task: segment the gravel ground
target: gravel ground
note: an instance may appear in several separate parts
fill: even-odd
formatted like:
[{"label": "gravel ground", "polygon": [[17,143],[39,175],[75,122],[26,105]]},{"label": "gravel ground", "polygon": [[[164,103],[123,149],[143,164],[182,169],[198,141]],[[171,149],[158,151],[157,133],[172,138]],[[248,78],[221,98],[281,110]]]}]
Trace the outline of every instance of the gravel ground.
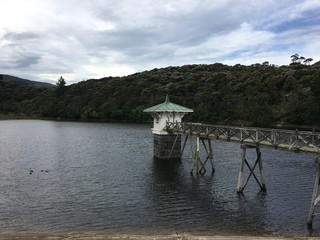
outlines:
[{"label": "gravel ground", "polygon": [[298,237],[266,236],[197,236],[184,234],[164,235],[115,235],[117,234],[112,235],[100,233],[74,233],[60,234],[56,234],[24,233],[19,233],[17,234],[0,234],[0,240],[55,240],[110,240],[122,239],[133,240],[188,240],[238,240],[242,239],[253,240],[286,240],[290,239],[301,240],[320,240],[320,237]]}]

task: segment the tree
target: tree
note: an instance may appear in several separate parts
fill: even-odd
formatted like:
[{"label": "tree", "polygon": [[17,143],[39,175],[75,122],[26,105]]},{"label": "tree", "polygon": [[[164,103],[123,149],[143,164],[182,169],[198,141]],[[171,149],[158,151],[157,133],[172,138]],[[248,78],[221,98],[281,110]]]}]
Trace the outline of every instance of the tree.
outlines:
[{"label": "tree", "polygon": [[66,82],[62,76],[58,79],[58,80],[56,84],[59,89],[59,87],[62,88],[65,86]]},{"label": "tree", "polygon": [[296,53],[297,54],[295,54],[291,56],[290,56],[292,63],[302,63],[310,65],[310,63],[314,60],[311,58],[306,58],[302,56],[298,56],[300,55]]},{"label": "tree", "polygon": [[290,56],[292,63],[296,63],[300,58],[299,59],[299,54],[295,53],[297,54],[295,54],[291,56]]},{"label": "tree", "polygon": [[305,64],[311,65],[309,64],[314,60],[312,58],[308,58],[303,61]]},{"label": "tree", "polygon": [[64,93],[65,89],[66,82],[62,76],[58,79],[58,80],[56,84],[57,88],[56,91],[58,96],[60,96]]}]

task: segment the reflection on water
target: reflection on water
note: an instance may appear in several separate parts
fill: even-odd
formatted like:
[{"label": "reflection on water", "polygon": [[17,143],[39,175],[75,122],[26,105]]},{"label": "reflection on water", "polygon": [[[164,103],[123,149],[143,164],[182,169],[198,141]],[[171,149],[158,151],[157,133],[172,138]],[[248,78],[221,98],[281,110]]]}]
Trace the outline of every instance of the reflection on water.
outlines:
[{"label": "reflection on water", "polygon": [[240,152],[239,144],[225,142],[213,141],[215,171],[212,175],[209,169],[204,176],[189,175],[191,167],[190,151],[187,145],[182,162],[170,162],[153,159],[152,135],[148,125],[126,124],[79,123],[28,120],[30,121],[0,121],[0,181],[1,185],[0,206],[0,233],[21,231],[54,232],[87,231],[103,231],[109,233],[159,234],[164,233],[223,234],[245,234],[260,235],[264,234],[283,235],[320,235],[320,222],[315,221],[312,233],[308,232],[306,220],[310,202],[315,172],[315,164],[311,154],[299,154],[262,148],[262,157],[266,175],[267,193],[260,192],[257,183],[251,179],[242,196],[236,193],[236,186],[240,162]]},{"label": "reflection on water", "polygon": [[216,189],[212,184],[215,180],[215,176],[210,174],[203,176],[191,176],[181,163],[170,163],[158,161],[154,161],[153,191],[154,197],[154,207],[157,217],[163,217],[158,219],[165,224],[163,229],[169,229],[172,231],[184,232],[188,230],[198,234],[202,234],[206,232],[212,233],[227,234],[237,229],[237,234],[250,234],[257,235],[261,233],[268,233],[264,228],[264,214],[263,207],[265,200],[265,194],[258,192],[253,199],[248,199],[245,195],[240,196],[233,191],[233,196],[221,196],[218,192],[226,190],[226,186],[222,186],[222,189]]}]

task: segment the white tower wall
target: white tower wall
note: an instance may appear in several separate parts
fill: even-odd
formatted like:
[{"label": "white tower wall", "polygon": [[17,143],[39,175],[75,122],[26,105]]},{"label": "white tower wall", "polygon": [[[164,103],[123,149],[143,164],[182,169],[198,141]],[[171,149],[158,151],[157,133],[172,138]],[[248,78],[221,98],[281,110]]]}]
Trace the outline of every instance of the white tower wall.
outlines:
[{"label": "white tower wall", "polygon": [[145,109],[144,108],[144,112],[150,113],[153,118],[153,126],[152,130],[154,137],[154,157],[160,159],[181,159],[181,137],[179,134],[171,133],[169,134],[166,130],[166,122],[181,122],[184,115],[187,113],[193,112],[193,110],[170,102],[167,94],[165,102],[149,108]]},{"label": "white tower wall", "polygon": [[155,134],[165,135],[168,134],[165,129],[167,121],[168,122],[181,122],[183,117],[186,114],[179,112],[161,112],[159,113],[153,114],[154,121],[153,124],[152,132]]}]

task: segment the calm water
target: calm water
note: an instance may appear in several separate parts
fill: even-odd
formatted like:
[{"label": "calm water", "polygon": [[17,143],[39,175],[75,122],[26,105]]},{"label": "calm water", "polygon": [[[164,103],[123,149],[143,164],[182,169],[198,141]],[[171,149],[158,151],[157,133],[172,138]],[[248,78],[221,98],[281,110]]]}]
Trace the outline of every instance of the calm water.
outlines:
[{"label": "calm water", "polygon": [[92,231],[112,233],[156,234],[180,232],[198,234],[249,234],[258,235],[263,234],[286,235],[320,235],[320,220],[315,220],[313,231],[308,231],[306,223],[315,175],[314,155],[308,154],[300,154],[269,149],[261,149],[266,174],[267,194],[261,193],[255,181],[250,181],[242,197],[236,193],[236,187],[241,155],[239,144],[215,141],[213,143],[216,170],[214,174],[209,171],[203,176],[193,176],[189,174],[191,164],[189,148],[187,148],[181,163],[172,164],[153,160],[153,138],[148,125],[126,124],[82,123],[26,120],[13,121],[0,121],[0,233],[21,232],[57,232]]}]

